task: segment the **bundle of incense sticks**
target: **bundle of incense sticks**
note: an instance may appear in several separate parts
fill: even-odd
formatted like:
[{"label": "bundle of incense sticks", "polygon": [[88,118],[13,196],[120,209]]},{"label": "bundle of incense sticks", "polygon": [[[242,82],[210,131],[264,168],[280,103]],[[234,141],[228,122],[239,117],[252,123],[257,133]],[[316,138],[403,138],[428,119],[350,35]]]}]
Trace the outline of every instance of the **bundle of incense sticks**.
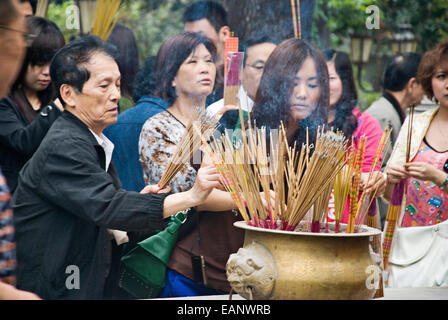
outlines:
[{"label": "bundle of incense sticks", "polygon": [[[208,141],[201,133],[197,127],[194,127],[196,132],[201,136],[202,145],[203,149],[208,155],[220,174],[220,180],[225,189],[230,193],[242,216],[246,223],[249,223],[251,220],[246,210],[246,202],[242,195],[241,188],[238,188],[238,186],[233,185],[232,181],[235,181],[235,177],[231,177],[232,172],[226,171],[226,166],[225,168],[226,161],[233,161],[232,156],[232,152],[233,146],[229,149],[224,149],[223,146],[225,144],[229,144],[228,142],[230,138],[226,130],[225,133],[221,138],[225,138],[226,142],[223,144],[221,140],[216,140]],[[224,155],[224,157],[219,157],[216,155]],[[212,149],[211,145],[216,148]],[[230,157],[227,156],[228,153]]]},{"label": "bundle of incense sticks", "polygon": [[332,190],[333,190],[333,183],[329,183],[327,188],[317,200],[314,204],[313,207],[313,214],[311,227],[311,231],[317,233],[321,232],[320,231],[320,226],[321,222],[325,220],[324,218],[328,212],[329,202]]},{"label": "bundle of incense sticks", "polygon": [[[402,179],[399,183],[395,185],[393,190],[391,199],[386,217],[386,222],[384,228],[384,237],[382,246],[383,254],[383,270],[387,271],[389,262],[389,257],[392,247],[395,230],[397,224],[400,216],[402,203],[404,195],[406,191],[406,179]],[[409,117],[408,130],[407,135],[406,158],[406,163],[409,162],[410,158],[411,141],[412,137],[413,124],[414,106],[411,106]]]},{"label": "bundle of incense sticks", "polygon": [[276,134],[271,132],[270,136],[271,164],[272,162],[271,170],[272,168],[271,177],[272,184],[275,194],[275,201],[273,211],[273,216],[280,220],[283,219],[284,212],[286,207],[285,182],[286,165],[285,160],[286,160],[285,156],[287,151],[288,145],[285,128],[282,123],[280,129]]},{"label": "bundle of incense sticks", "polygon": [[[351,152],[347,152],[346,161],[347,165],[345,165],[343,169],[339,171],[333,181],[330,185],[328,190],[328,194],[324,193],[319,201],[320,205],[318,203],[319,209],[313,208],[315,214],[313,219],[314,229],[318,232],[317,226],[319,225],[317,221],[322,220],[326,222],[325,227],[325,232],[328,232],[328,224],[327,219],[329,199],[332,191],[334,195],[335,211],[335,233],[339,232],[340,224],[342,220],[344,210],[348,197],[352,179],[351,179],[353,172],[353,162],[354,158]],[[344,157],[344,154],[340,154],[339,157]],[[320,210],[324,211],[319,214]],[[353,138],[351,144],[353,146]]]},{"label": "bundle of incense sticks", "polygon": [[86,33],[90,33],[92,30],[95,19],[96,5],[96,1],[94,0],[77,0],[76,3],[79,8],[80,12],[80,16],[81,30]]},{"label": "bundle of incense sticks", "polygon": [[[361,136],[358,151],[352,150],[349,155],[348,165],[344,168],[336,178],[334,184],[335,210],[336,232],[339,232],[339,224],[342,219],[344,211],[348,197],[350,201],[349,206],[349,218],[347,232],[354,232],[359,229],[359,226],[365,222],[368,212],[372,213],[370,209],[375,197],[364,190],[359,196],[360,185],[356,183],[360,182],[366,143],[367,139]],[[384,150],[388,144],[391,132],[391,129],[386,128],[383,133],[377,147],[373,162],[370,168],[366,183],[366,186],[376,178],[375,170],[380,162],[380,167],[384,159],[383,155],[389,150]],[[369,220],[372,224],[374,220]],[[353,147],[353,138],[352,145]]]},{"label": "bundle of incense sticks", "polygon": [[240,76],[244,54],[243,52],[229,52],[227,62],[227,71],[225,79],[224,90],[224,105],[239,105],[238,95],[240,79],[239,75]]},{"label": "bundle of incense sticks", "polygon": [[[219,140],[214,140],[210,143],[204,143],[204,148],[209,154],[221,175],[223,184],[231,194],[246,223],[258,227],[276,229],[293,230],[324,191],[328,190],[335,175],[345,164],[344,155],[347,143],[345,138],[340,134],[319,129],[316,147],[310,158],[311,145],[306,144],[302,147],[299,157],[295,146],[289,149],[284,126],[278,129],[278,137],[274,137],[272,131],[270,135],[270,148],[267,147],[267,137],[265,128],[254,128],[246,131],[238,142],[234,144],[227,130]],[[276,196],[274,205],[270,203],[270,197],[271,187]],[[288,193],[286,197],[285,182]]]},{"label": "bundle of incense sticks", "polygon": [[[295,156],[292,149],[288,149],[289,164],[287,162],[287,181],[288,189],[287,208],[284,214],[284,220],[287,224],[285,230],[294,230],[295,228],[319,197],[328,189],[328,185],[333,183],[334,179],[338,173],[346,164],[347,140],[342,133],[330,130],[325,132],[323,128],[318,128],[316,143],[314,151],[310,157],[310,150],[312,146],[308,145],[302,146],[299,156]],[[297,164],[295,169],[294,164]]]},{"label": "bundle of incense sticks", "polygon": [[[324,132],[323,128],[318,130],[318,134],[316,146],[303,144],[299,155],[295,147],[289,148],[284,127],[278,129],[278,138],[276,142],[271,131],[270,144],[271,156],[268,155],[265,129],[256,127],[252,130],[246,130],[238,144],[233,144],[227,131],[219,141],[215,140],[206,147],[219,171],[223,177],[222,180],[226,188],[230,192],[247,224],[265,228],[278,228],[291,231],[295,228],[324,191],[328,190],[335,176],[345,164],[345,155],[347,142],[342,134],[330,131]],[[274,205],[270,204],[269,195],[272,187],[276,196]],[[310,157],[310,151],[314,146],[315,150]],[[288,189],[288,196],[284,195]]]},{"label": "bundle of incense sticks", "polygon": [[261,220],[265,220],[267,213],[262,203],[261,197],[257,196],[259,192],[258,180],[254,172],[250,167],[249,161],[245,161],[244,146],[238,145],[234,151],[234,145],[227,130],[220,140],[213,140],[209,147],[212,151],[210,153],[214,163],[222,177],[221,180],[226,188],[231,194],[246,223],[260,226]]},{"label": "bundle of incense sticks", "polygon": [[35,16],[37,16],[45,18],[47,14],[49,4],[49,0],[38,0],[37,3]]},{"label": "bundle of incense sticks", "polygon": [[[227,130],[219,139],[214,139],[209,143],[202,138],[204,147],[221,175],[221,181],[234,200],[244,219],[248,225],[264,228],[281,229],[290,231],[294,230],[305,215],[322,195],[328,192],[336,175],[346,165],[347,141],[341,132],[326,131],[322,128],[317,129],[317,138],[315,146],[306,142],[298,151],[296,145],[289,147],[284,126],[270,133],[268,143],[266,129],[249,126],[249,130],[245,130],[243,122],[241,139],[234,143]],[[275,194],[275,204],[270,202],[271,189]]]},{"label": "bundle of incense sticks", "polygon": [[[334,195],[335,211],[335,233],[338,233],[340,228],[340,224],[343,218],[343,215],[350,192],[351,187],[353,179],[353,175],[354,163],[357,155],[352,151],[348,153],[348,158],[347,164],[337,175],[333,184]],[[351,144],[353,147],[353,137]]]},{"label": "bundle of incense sticks", "polygon": [[177,146],[175,151],[168,164],[158,184],[158,186],[162,189],[167,187],[169,183],[174,177],[186,164],[192,157],[195,152],[198,151],[202,143],[202,138],[207,140],[211,137],[217,126],[215,119],[207,114],[205,110],[198,107],[194,109],[196,120],[189,123]]},{"label": "bundle of incense sticks", "polygon": [[124,6],[127,0],[96,0],[96,6],[95,15],[93,27],[92,34],[97,36],[106,41],[109,37],[117,22],[120,12]]},{"label": "bundle of incense sticks", "polygon": [[225,40],[224,47],[224,83],[226,80],[227,71],[228,59],[229,53],[235,53],[239,51],[239,38],[233,36],[233,32],[232,32],[230,37],[229,37]]},{"label": "bundle of incense sticks", "polygon": [[350,190],[349,201],[349,214],[346,233],[353,233],[355,224],[355,218],[357,210],[359,195],[361,187],[362,176],[364,161],[365,151],[367,140],[366,136],[362,136],[360,140],[359,146],[356,155],[354,167],[354,173],[352,183]]},{"label": "bundle of incense sticks", "polygon": [[[379,163],[381,168],[381,166],[384,159],[384,154],[388,151],[384,149],[388,144],[391,132],[391,129],[387,128],[383,131],[383,133],[377,146],[373,162],[370,168],[369,174],[366,183],[368,185],[376,179],[376,169]],[[365,223],[366,216],[376,196],[371,194],[366,190],[364,189],[361,194],[358,201],[357,208],[355,216],[355,230],[361,225]]]},{"label": "bundle of incense sticks", "polygon": [[294,35],[296,39],[300,39],[302,38],[301,33],[301,21],[300,4],[300,0],[291,0],[291,6],[292,16],[294,31]]}]

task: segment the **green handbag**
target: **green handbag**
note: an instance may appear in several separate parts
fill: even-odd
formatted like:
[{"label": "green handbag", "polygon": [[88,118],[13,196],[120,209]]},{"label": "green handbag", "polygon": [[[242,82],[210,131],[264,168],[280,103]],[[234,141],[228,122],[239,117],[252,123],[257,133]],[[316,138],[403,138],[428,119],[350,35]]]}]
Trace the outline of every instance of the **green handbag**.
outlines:
[{"label": "green handbag", "polygon": [[165,229],[146,239],[138,243],[136,247],[131,250],[121,258],[119,284],[119,286],[137,298],[141,299],[158,297],[165,285],[165,281],[166,271],[172,250],[175,245],[177,240],[179,227],[186,219],[186,212],[183,211],[171,216],[170,221]]}]

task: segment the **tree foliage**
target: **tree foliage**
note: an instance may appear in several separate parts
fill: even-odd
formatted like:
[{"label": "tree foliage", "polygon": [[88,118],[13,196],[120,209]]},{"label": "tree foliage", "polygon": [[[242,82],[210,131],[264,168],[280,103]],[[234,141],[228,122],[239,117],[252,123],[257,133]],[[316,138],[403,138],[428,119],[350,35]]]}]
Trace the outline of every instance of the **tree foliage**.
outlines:
[{"label": "tree foliage", "polygon": [[72,19],[73,19],[72,15],[73,13],[70,9],[71,6],[74,6],[75,1],[71,0],[66,0],[64,1],[54,2],[50,2],[47,15],[47,18],[57,24],[63,34],[65,39],[67,43],[73,38],[77,37],[79,34],[79,29],[74,28]]},{"label": "tree foliage", "polygon": [[336,47],[342,44],[349,34],[353,32],[358,33],[367,32],[365,23],[367,18],[366,9],[369,5],[376,5],[380,9],[381,31],[371,30],[372,36],[377,32],[387,33],[389,36],[398,31],[399,24],[410,23],[418,41],[418,51],[422,52],[426,51],[448,36],[448,0],[395,0],[317,0],[314,16],[315,22],[313,26],[313,38],[319,43],[322,30],[317,23],[326,24],[330,34],[332,43]]},{"label": "tree foliage", "polygon": [[436,44],[448,37],[448,1],[446,0],[394,0],[377,0],[378,5],[384,13],[385,25],[390,30],[398,30],[398,25],[406,23],[411,24],[418,41],[418,51],[424,52],[430,49]]}]

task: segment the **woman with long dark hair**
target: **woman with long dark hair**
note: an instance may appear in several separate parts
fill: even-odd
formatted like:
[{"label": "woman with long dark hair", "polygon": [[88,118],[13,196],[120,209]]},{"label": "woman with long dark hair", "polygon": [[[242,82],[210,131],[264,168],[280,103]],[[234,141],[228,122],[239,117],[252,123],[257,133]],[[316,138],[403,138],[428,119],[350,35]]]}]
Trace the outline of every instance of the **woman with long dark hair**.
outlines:
[{"label": "woman with long dark hair", "polygon": [[13,86],[9,95],[0,101],[0,164],[7,180],[8,185],[12,192],[16,189],[18,173],[22,167],[35,151],[53,122],[60,115],[63,110],[62,106],[59,102],[55,102],[57,95],[51,83],[49,71],[50,62],[55,53],[64,46],[65,41],[58,27],[52,22],[40,17],[29,16],[26,20],[27,28],[36,36],[27,50],[25,59],[18,77]]},{"label": "woman with long dark hair", "polygon": [[306,140],[306,127],[308,130],[311,144],[315,139],[317,127],[326,124],[329,99],[328,71],[322,54],[307,41],[295,39],[288,39],[279,44],[271,54],[265,65],[263,74],[257,92],[251,117],[258,127],[264,126],[268,129],[278,129],[282,122],[285,126],[290,144],[297,143],[298,147]]},{"label": "woman with long dark hair", "polygon": [[[353,75],[353,71],[351,62],[347,54],[331,49],[325,49],[323,53],[327,62],[329,77],[330,100],[329,109],[328,126],[334,128],[343,132],[346,137],[350,139],[353,137],[353,146],[357,151],[361,136],[365,136],[367,139],[364,157],[362,180],[364,188],[374,191],[377,196],[384,193],[386,182],[384,175],[380,172],[381,164],[379,161],[376,167],[374,178],[367,184],[367,179],[374,160],[377,147],[382,135],[382,131],[379,123],[374,117],[366,113],[362,113],[357,109],[358,97]],[[345,210],[342,222],[346,222],[348,217],[348,210]]]},{"label": "woman with long dark hair", "polygon": [[133,103],[134,82],[139,68],[139,58],[137,44],[133,31],[127,27],[117,23],[107,41],[108,42],[116,46],[118,52],[117,61],[121,75],[121,93],[122,95],[119,106],[121,110],[131,107]]}]

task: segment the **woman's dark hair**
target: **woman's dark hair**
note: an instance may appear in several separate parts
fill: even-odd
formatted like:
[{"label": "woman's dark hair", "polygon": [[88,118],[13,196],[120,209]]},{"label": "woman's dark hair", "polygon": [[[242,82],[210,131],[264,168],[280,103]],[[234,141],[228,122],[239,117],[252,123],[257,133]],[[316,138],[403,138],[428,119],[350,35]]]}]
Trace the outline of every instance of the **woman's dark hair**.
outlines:
[{"label": "woman's dark hair", "polygon": [[333,127],[343,132],[346,137],[350,138],[357,127],[357,120],[352,111],[356,106],[358,101],[358,97],[353,75],[352,64],[349,57],[346,53],[330,49],[323,50],[323,52],[326,62],[334,61],[336,72],[340,78],[342,83],[342,94],[339,100],[334,106],[329,106],[335,108],[335,120],[328,124],[329,127]]},{"label": "woman's dark hair", "polygon": [[105,42],[98,37],[92,35],[88,35],[74,40],[57,52],[52,61],[50,67],[50,75],[62,103],[63,101],[60,95],[60,88],[63,84],[67,84],[75,88],[78,92],[82,92],[83,87],[86,81],[88,81],[90,77],[90,73],[86,66],[86,65],[94,54],[98,53],[102,53],[114,59],[116,56],[116,47]]},{"label": "woman's dark hair", "polygon": [[133,84],[139,68],[139,61],[138,50],[136,40],[132,30],[120,24],[116,24],[107,42],[111,43],[116,46],[118,54],[116,59],[121,75],[121,91],[123,95],[132,98],[134,89]]},{"label": "woman's dark hair", "polygon": [[154,76],[157,80],[154,91],[154,95],[166,101],[168,105],[172,105],[177,98],[175,88],[171,85],[181,65],[200,44],[203,44],[211,54],[214,61],[216,54],[216,49],[211,40],[199,33],[183,32],[183,33],[175,35],[170,38],[163,43],[158,52],[156,58]]},{"label": "woman's dark hair", "polygon": [[290,116],[290,98],[293,92],[295,78],[297,73],[301,68],[305,60],[309,57],[314,61],[316,68],[320,93],[316,108],[311,115],[301,121],[293,136],[289,140],[290,145],[296,142],[299,147],[306,141],[306,127],[309,130],[310,142],[314,142],[316,137],[317,127],[325,124],[327,120],[327,110],[329,102],[329,84],[327,67],[321,52],[305,40],[292,39],[288,39],[279,44],[274,50],[266,62],[261,80],[257,92],[251,118],[256,121],[257,127],[265,126],[267,130],[278,129],[282,121],[286,125]]},{"label": "woman's dark hair", "polygon": [[424,91],[428,98],[431,99],[434,97],[434,94],[432,86],[432,78],[435,74],[438,68],[442,63],[446,63],[448,60],[448,39],[443,42],[438,44],[431,50],[425,53],[423,57],[420,62],[417,73],[417,81],[421,84]]},{"label": "woman's dark hair", "polygon": [[[26,19],[26,24],[29,31],[38,36],[33,41],[29,48],[28,46],[22,67],[17,79],[13,85],[12,90],[15,90],[23,85],[27,70],[29,65],[33,66],[46,64],[50,62],[57,51],[65,45],[65,40],[60,30],[55,23],[44,18],[35,16],[28,16]],[[56,98],[56,93],[53,85],[50,83],[47,88],[37,93],[39,100],[43,106],[47,104],[51,101]]]}]

